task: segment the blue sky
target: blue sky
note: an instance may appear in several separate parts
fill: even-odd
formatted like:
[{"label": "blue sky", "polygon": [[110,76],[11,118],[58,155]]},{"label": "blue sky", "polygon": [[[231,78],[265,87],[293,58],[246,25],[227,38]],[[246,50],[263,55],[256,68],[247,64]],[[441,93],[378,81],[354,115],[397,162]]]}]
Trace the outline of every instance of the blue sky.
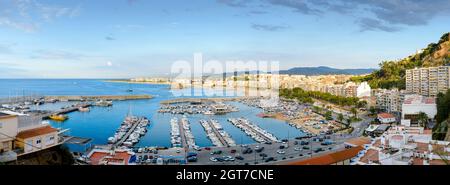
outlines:
[{"label": "blue sky", "polygon": [[192,61],[194,52],[201,52],[206,60],[213,59],[221,61],[234,60],[252,60],[279,61],[281,69],[300,66],[318,66],[322,65],[340,68],[375,68],[383,60],[394,60],[407,56],[424,47],[431,42],[436,42],[444,32],[450,32],[450,1],[444,0],[345,0],[326,1],[322,0],[184,0],[64,0],[0,0],[0,78],[116,78],[159,75],[168,73],[173,62],[180,60]]}]

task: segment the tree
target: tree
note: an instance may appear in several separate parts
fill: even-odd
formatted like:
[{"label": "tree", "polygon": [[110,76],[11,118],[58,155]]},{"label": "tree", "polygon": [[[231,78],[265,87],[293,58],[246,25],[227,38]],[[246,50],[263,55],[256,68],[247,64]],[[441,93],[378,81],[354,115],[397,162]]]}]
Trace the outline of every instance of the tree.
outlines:
[{"label": "tree", "polygon": [[369,111],[371,115],[375,115],[376,111],[375,107],[374,106],[370,106]]},{"label": "tree", "polygon": [[425,129],[427,128],[428,120],[429,119],[426,113],[422,112],[419,112],[417,119],[418,119],[419,125],[425,128]]},{"label": "tree", "polygon": [[332,116],[332,112],[331,111],[327,111],[325,114],[325,118],[328,120],[332,120],[333,119]]},{"label": "tree", "polygon": [[352,121],[349,117],[348,119],[346,119],[347,125],[348,127],[351,123]]},{"label": "tree", "polygon": [[357,109],[353,107],[354,108],[351,108],[350,112],[355,116],[353,117],[357,118],[357,113],[358,113]]},{"label": "tree", "polygon": [[343,114],[341,113],[339,113],[337,119],[340,121],[338,122],[342,122],[344,118]]}]

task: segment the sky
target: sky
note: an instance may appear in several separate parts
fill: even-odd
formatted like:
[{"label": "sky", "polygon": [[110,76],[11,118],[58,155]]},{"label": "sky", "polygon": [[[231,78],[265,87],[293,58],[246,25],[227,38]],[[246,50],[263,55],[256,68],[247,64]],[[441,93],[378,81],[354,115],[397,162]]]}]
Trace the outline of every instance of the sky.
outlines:
[{"label": "sky", "polygon": [[0,0],[0,78],[126,78],[169,74],[174,62],[179,60],[192,61],[194,53],[202,53],[204,61],[215,60],[222,62],[233,60],[250,61],[278,61],[281,69],[306,66],[327,66],[339,68],[377,68],[379,63],[384,60],[396,60],[412,54],[432,42],[437,42],[442,34],[450,31],[450,1],[446,0],[259,0],[72,0]]}]

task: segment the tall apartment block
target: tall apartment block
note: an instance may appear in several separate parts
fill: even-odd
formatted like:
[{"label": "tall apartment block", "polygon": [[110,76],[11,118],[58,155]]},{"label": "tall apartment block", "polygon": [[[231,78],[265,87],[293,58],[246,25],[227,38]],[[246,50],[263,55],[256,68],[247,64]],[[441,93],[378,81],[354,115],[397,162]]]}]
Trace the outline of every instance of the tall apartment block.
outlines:
[{"label": "tall apartment block", "polygon": [[440,92],[445,93],[450,87],[450,66],[440,66],[438,67],[418,68],[414,69],[406,70],[406,92],[409,93],[417,94],[425,96],[436,96]]}]

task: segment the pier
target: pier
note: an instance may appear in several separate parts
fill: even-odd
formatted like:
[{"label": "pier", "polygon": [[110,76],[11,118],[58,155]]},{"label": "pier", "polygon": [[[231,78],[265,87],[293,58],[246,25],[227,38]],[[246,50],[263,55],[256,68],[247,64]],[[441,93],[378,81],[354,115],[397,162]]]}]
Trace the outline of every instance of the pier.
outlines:
[{"label": "pier", "polygon": [[207,121],[207,122],[210,126],[211,127],[213,132],[222,144],[224,146],[229,147],[229,145],[219,132],[217,128],[213,125],[212,121]]},{"label": "pier", "polygon": [[44,99],[46,101],[54,100],[65,101],[93,101],[100,100],[111,101],[116,100],[114,101],[133,100],[150,99],[153,97],[150,95],[102,95],[88,96],[74,95],[72,96],[45,96]]},{"label": "pier", "polygon": [[241,118],[237,119],[231,118],[227,120],[238,128],[242,129],[246,134],[250,136],[256,141],[261,143],[266,142],[277,142],[278,140],[276,137],[264,130],[256,125],[251,123],[246,119]]},{"label": "pier", "polygon": [[76,105],[72,107],[67,108],[54,112],[52,112],[41,115],[42,117],[42,119],[49,119],[50,116],[53,115],[66,114],[80,110],[78,109],[81,108],[86,108],[92,106],[92,104],[88,103],[86,104],[84,104]]},{"label": "pier", "polygon": [[181,140],[182,144],[182,146],[185,150],[189,148],[186,137],[185,132],[185,130],[182,124],[182,121],[178,121],[178,123],[177,123],[179,127]]},{"label": "pier", "polygon": [[114,147],[117,147],[122,145],[128,138],[135,130],[139,123],[140,122],[133,122],[133,125],[132,126],[122,138],[114,144]]}]

